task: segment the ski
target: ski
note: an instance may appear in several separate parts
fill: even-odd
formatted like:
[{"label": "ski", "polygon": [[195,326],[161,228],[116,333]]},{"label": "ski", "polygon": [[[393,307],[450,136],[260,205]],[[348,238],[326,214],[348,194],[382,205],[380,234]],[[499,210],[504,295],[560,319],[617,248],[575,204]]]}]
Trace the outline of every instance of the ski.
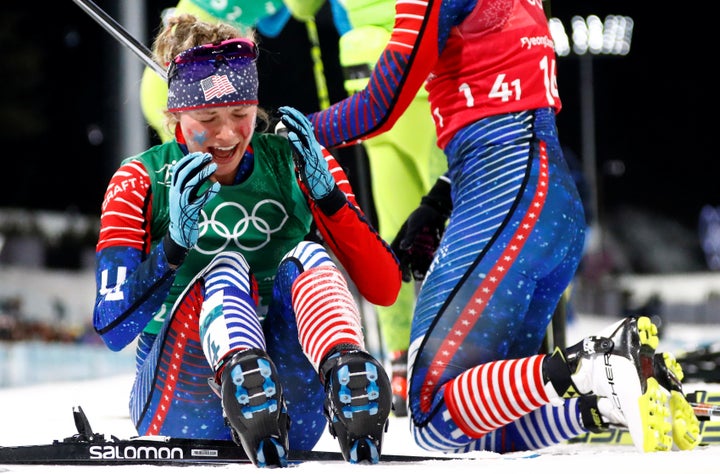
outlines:
[{"label": "ski", "polygon": [[[73,413],[78,434],[48,444],[17,446],[0,446],[0,464],[78,465],[117,465],[140,464],[169,465],[209,464],[251,464],[242,447],[229,440],[204,440],[159,436],[140,436],[123,439],[93,432],[81,407],[73,407]],[[344,461],[341,452],[289,450],[287,463],[294,464],[310,461]],[[429,456],[381,454],[381,462],[418,462],[432,460],[446,460],[454,458]]]},{"label": "ski", "polygon": [[[139,437],[126,439],[106,438],[101,436],[92,441],[71,440],[55,441],[51,444],[4,447],[0,447],[0,464],[81,465],[117,465],[140,464],[171,465],[210,464],[249,464],[250,461],[240,446],[231,441],[217,440],[203,440],[163,437]],[[296,464],[309,461],[344,461],[340,452],[320,451],[291,451],[288,456],[288,464]],[[423,456],[382,454],[380,462],[417,462],[431,460],[447,460],[452,458]]]},{"label": "ski", "polygon": [[687,393],[686,398],[693,408],[697,417],[702,420],[720,420],[720,392],[716,393],[699,390],[688,394]]},{"label": "ski", "polygon": [[[69,437],[46,444],[18,446],[0,446],[0,464],[71,465],[118,465],[141,464],[163,465],[232,464],[252,464],[242,447],[229,440],[203,440],[162,436],[142,436],[123,438],[95,433],[81,407],[73,407],[73,413],[77,433]],[[685,395],[700,420],[701,445],[720,445],[720,393],[701,391],[696,391]],[[568,443],[632,445],[632,440],[627,429],[612,428],[602,433],[590,433],[571,439]],[[346,463],[340,452],[322,451],[290,450],[287,462],[292,465],[310,461]],[[381,462],[410,463],[437,460],[468,459],[461,457],[381,454]]]},{"label": "ski", "polygon": [[[700,427],[701,445],[715,445],[720,444],[720,393],[703,391],[696,391],[691,393],[686,394],[686,398],[692,407],[700,423]],[[632,445],[633,443],[628,430],[617,428],[612,428],[601,433],[587,433],[579,437],[573,438],[567,442],[572,443],[609,444],[626,445]]]},{"label": "ski", "polygon": [[[633,445],[632,439],[629,433],[626,429],[611,428],[601,433],[587,433],[578,437],[568,440],[568,443],[608,444],[621,445]],[[706,445],[716,445],[720,444],[720,422],[716,421],[700,421],[700,428],[701,446]]]}]

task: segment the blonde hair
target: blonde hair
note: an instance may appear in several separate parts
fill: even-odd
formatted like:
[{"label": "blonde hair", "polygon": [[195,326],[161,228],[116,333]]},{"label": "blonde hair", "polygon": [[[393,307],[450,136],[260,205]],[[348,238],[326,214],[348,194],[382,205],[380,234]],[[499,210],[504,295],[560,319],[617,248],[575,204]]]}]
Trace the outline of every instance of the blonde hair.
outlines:
[{"label": "blonde hair", "polygon": [[224,23],[210,23],[199,20],[194,16],[189,14],[182,14],[177,16],[169,17],[164,27],[156,37],[153,44],[153,50],[154,60],[166,68],[177,55],[186,50],[200,45],[219,42],[235,38],[247,38],[257,43],[255,36],[250,32],[242,32],[234,26]]},{"label": "blonde hair", "polygon": [[[179,54],[188,49],[205,44],[220,42],[235,38],[248,38],[257,44],[257,39],[252,29],[242,32],[237,28],[227,23],[207,23],[190,14],[180,14],[166,19],[163,23],[163,27],[153,42],[153,59],[164,68],[168,67],[171,61]],[[269,124],[269,116],[265,111],[258,107],[257,115],[258,121],[257,130],[266,131]],[[166,112],[166,126],[169,131],[173,131],[178,120],[174,114]]]}]

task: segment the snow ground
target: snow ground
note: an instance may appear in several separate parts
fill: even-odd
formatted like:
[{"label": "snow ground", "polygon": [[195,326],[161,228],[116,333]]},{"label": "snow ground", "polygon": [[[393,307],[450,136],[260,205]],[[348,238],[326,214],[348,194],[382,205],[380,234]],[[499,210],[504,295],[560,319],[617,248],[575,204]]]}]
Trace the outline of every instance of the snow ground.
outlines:
[{"label": "snow ground", "polygon": [[[700,474],[720,472],[720,444],[704,446],[690,452],[637,453],[632,446],[575,444],[562,444],[539,452],[508,455],[480,452],[463,455],[463,460],[429,461],[418,463],[382,463],[374,466],[341,464],[342,472],[414,472],[418,474],[436,474],[441,469],[487,474],[514,472],[530,472],[537,474],[567,472],[585,474],[616,472],[629,473],[642,470],[650,474],[689,472]],[[121,437],[130,437],[136,434],[127,414],[127,399],[132,381],[132,373],[121,373],[113,377],[95,380],[41,384],[0,390],[0,446],[44,444],[76,434],[71,407],[82,406],[94,432]],[[246,472],[258,469],[251,465],[198,466],[176,467],[143,465],[121,466],[41,466],[0,464],[0,473],[98,474],[102,473],[123,474],[184,474]],[[659,349],[679,351],[693,349],[700,343],[720,340],[720,326],[692,326],[669,326]],[[411,439],[405,418],[391,418],[388,432],[385,437],[383,454],[403,454],[438,455],[418,448]],[[568,342],[573,342],[613,320],[596,318],[583,318],[569,327]],[[333,474],[339,465],[335,463],[308,462],[290,468],[294,472],[304,471],[314,474]],[[315,447],[319,450],[338,451],[336,441],[326,434]],[[686,393],[696,390],[720,391],[720,384],[685,384]]]}]

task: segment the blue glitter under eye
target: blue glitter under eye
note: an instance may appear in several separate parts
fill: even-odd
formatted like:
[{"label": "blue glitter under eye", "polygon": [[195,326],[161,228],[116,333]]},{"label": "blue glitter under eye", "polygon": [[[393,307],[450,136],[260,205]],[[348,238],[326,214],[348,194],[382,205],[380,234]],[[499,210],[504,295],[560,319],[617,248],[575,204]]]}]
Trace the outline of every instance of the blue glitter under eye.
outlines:
[{"label": "blue glitter under eye", "polygon": [[207,134],[206,130],[201,132],[193,132],[193,138],[192,136],[193,141],[201,145],[203,145],[207,140]]}]

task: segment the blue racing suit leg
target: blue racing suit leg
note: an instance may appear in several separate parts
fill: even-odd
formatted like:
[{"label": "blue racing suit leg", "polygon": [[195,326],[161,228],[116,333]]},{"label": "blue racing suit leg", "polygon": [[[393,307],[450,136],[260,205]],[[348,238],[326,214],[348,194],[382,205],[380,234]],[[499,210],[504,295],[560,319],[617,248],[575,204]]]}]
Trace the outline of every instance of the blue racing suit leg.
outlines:
[{"label": "blue racing suit leg", "polygon": [[[537,354],[556,305],[573,277],[582,255],[585,223],[581,199],[560,149],[552,109],[540,110],[490,117],[469,125],[458,133],[446,148],[453,195],[453,210],[447,228],[419,295],[411,332],[409,394],[412,427],[418,444],[429,449],[461,451],[474,441],[462,433],[448,416],[443,397],[443,385],[470,368],[490,361],[519,358]],[[557,420],[566,415],[558,413]]]}]

